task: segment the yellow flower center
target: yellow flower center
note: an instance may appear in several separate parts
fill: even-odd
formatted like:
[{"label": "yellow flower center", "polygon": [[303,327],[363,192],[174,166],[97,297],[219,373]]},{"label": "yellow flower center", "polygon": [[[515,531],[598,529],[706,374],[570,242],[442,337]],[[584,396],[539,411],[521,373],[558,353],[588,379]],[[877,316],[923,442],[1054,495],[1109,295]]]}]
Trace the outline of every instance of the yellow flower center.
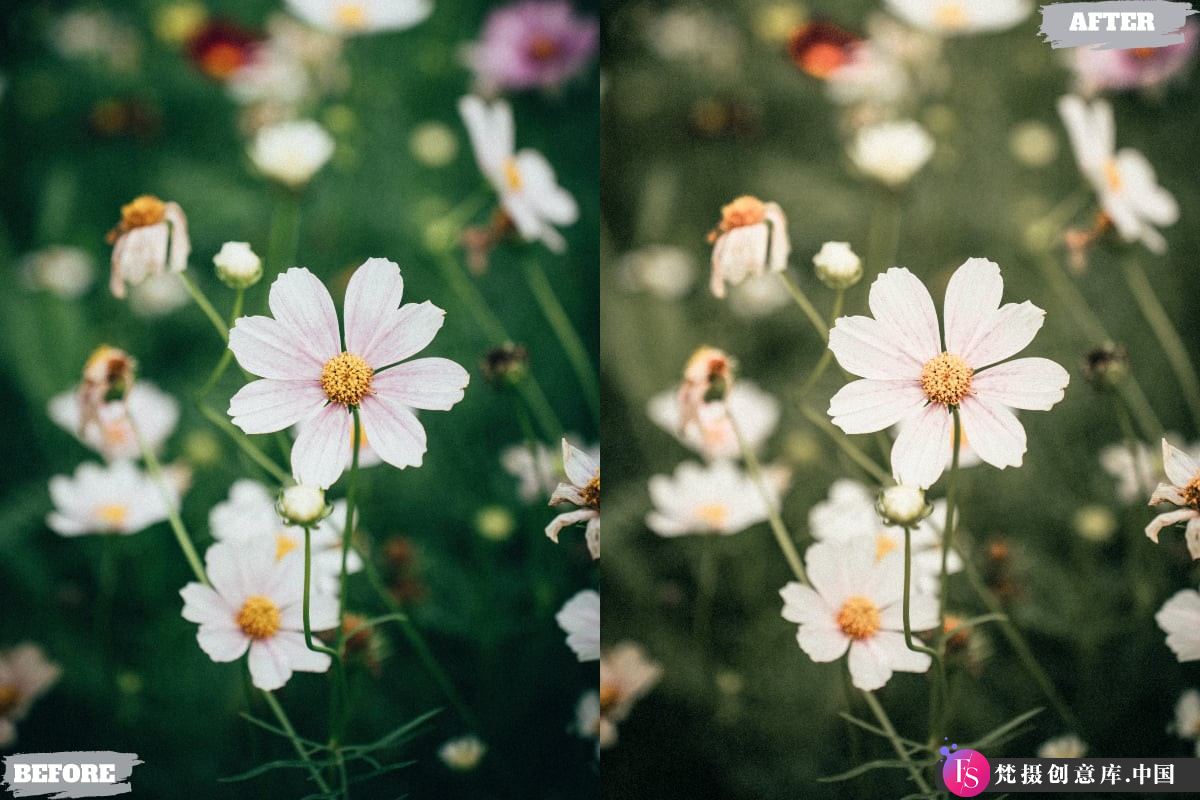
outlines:
[{"label": "yellow flower center", "polygon": [[1200,509],[1200,474],[1198,474],[1181,489],[1181,494],[1184,505],[1194,508]]},{"label": "yellow flower center", "polygon": [[865,597],[856,595],[847,599],[843,605],[837,616],[837,624],[846,635],[854,639],[860,640],[868,638],[875,634],[880,628],[880,611],[873,601]]},{"label": "yellow flower center", "polygon": [[121,207],[121,227],[126,230],[157,224],[163,220],[165,213],[165,203],[157,197],[152,195],[142,195]]},{"label": "yellow flower center", "polygon": [[122,526],[127,519],[129,510],[127,505],[122,504],[104,504],[95,509],[95,516],[107,526],[111,528],[118,528]]},{"label": "yellow flower center", "polygon": [[876,535],[876,559],[881,560],[888,554],[899,547],[899,543],[887,533],[882,532]]},{"label": "yellow flower center", "polygon": [[281,560],[289,553],[299,546],[298,540],[285,532],[281,531],[275,534],[276,544],[276,561]]},{"label": "yellow flower center", "polygon": [[367,25],[367,18],[366,11],[363,5],[359,3],[342,3],[336,9],[334,15],[337,26],[346,30],[363,30]]},{"label": "yellow flower center", "polygon": [[279,630],[281,622],[281,612],[274,602],[262,595],[255,595],[246,599],[245,603],[237,615],[236,621],[244,633],[252,638],[261,640],[271,637]]},{"label": "yellow flower center", "polygon": [[972,378],[974,371],[960,357],[944,352],[924,364],[920,378],[921,387],[928,399],[932,402],[955,407],[970,392]]},{"label": "yellow flower center", "polygon": [[17,687],[11,684],[0,684],[0,718],[4,718],[8,714],[16,707],[20,699],[21,695]]},{"label": "yellow flower center", "polygon": [[580,491],[583,500],[584,506],[592,508],[599,508],[600,504],[600,495],[601,481],[599,469],[592,478]]},{"label": "yellow flower center", "polygon": [[715,529],[720,529],[724,527],[727,521],[729,509],[725,504],[717,503],[708,503],[700,506],[696,512],[696,516],[709,527]]},{"label": "yellow flower center", "polygon": [[504,173],[506,184],[511,191],[519,191],[523,185],[523,179],[516,162],[515,158],[508,158],[504,165]]},{"label": "yellow flower center", "polygon": [[959,30],[967,26],[969,20],[965,9],[959,2],[947,2],[940,5],[936,11],[934,17],[935,26],[944,30]]},{"label": "yellow flower center", "polygon": [[721,212],[722,216],[719,226],[722,231],[727,231],[737,227],[749,226],[761,223],[765,217],[765,204],[757,197],[746,195],[737,198],[722,207]]},{"label": "yellow flower center", "polygon": [[1113,192],[1119,192],[1123,186],[1123,182],[1121,174],[1114,159],[1110,159],[1105,163],[1104,170],[1105,179],[1109,189]]},{"label": "yellow flower center", "polygon": [[327,361],[323,368],[320,381],[323,390],[330,401],[349,406],[357,406],[365,396],[371,393],[371,386],[373,371],[361,357],[347,352],[343,352]]}]

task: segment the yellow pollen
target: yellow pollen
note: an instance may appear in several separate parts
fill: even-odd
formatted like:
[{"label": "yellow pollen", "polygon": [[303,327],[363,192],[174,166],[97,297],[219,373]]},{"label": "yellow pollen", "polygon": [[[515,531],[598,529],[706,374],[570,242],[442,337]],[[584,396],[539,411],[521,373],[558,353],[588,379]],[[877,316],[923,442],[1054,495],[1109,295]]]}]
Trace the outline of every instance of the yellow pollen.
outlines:
[{"label": "yellow pollen", "polygon": [[696,516],[709,527],[715,529],[723,528],[727,522],[729,509],[725,504],[717,503],[709,503],[699,507],[696,512]]},{"label": "yellow pollen", "polygon": [[366,11],[363,5],[359,3],[345,3],[338,6],[335,12],[335,21],[338,26],[347,30],[363,30],[367,24]]},{"label": "yellow pollen", "polygon": [[320,381],[323,390],[330,401],[348,406],[357,406],[365,396],[372,393],[371,386],[373,371],[361,357],[344,351],[326,362],[323,368]]},{"label": "yellow pollen", "polygon": [[739,227],[749,226],[761,223],[765,217],[765,203],[756,197],[748,195],[744,195],[723,206],[721,210],[722,217],[719,226],[721,230],[726,231]]},{"label": "yellow pollen", "polygon": [[280,560],[299,546],[299,542],[294,538],[283,531],[276,534],[276,561]]},{"label": "yellow pollen", "polygon": [[600,706],[602,715],[611,710],[617,704],[620,699],[621,694],[620,690],[616,684],[610,681],[601,681],[599,691]]},{"label": "yellow pollen", "polygon": [[236,621],[244,633],[254,639],[263,639],[271,637],[279,630],[281,622],[281,612],[274,602],[262,595],[255,595],[248,598],[237,615]]},{"label": "yellow pollen", "polygon": [[1181,490],[1181,494],[1184,505],[1194,508],[1200,509],[1200,474],[1196,474]]},{"label": "yellow pollen", "polygon": [[157,197],[152,195],[142,195],[121,207],[121,227],[125,230],[157,224],[163,220],[165,213],[165,203]]},{"label": "yellow pollen", "polygon": [[1122,177],[1114,159],[1109,159],[1104,166],[1104,173],[1106,182],[1110,190],[1114,192],[1119,192],[1123,185]]},{"label": "yellow pollen", "polygon": [[841,629],[847,636],[859,640],[869,638],[879,630],[881,623],[879,610],[875,603],[866,597],[856,595],[848,598],[843,605],[837,616],[837,623]]},{"label": "yellow pollen", "polygon": [[514,158],[508,158],[504,165],[504,173],[506,182],[510,190],[515,191],[519,191],[523,185],[523,179]]},{"label": "yellow pollen", "polygon": [[888,554],[899,547],[898,542],[886,533],[879,533],[876,537],[876,559],[881,560]]},{"label": "yellow pollen", "polygon": [[968,18],[966,11],[959,2],[947,2],[940,5],[935,13],[934,21],[936,26],[944,30],[959,30],[967,26]]},{"label": "yellow pollen", "polygon": [[21,696],[19,689],[15,685],[9,684],[0,684],[0,718],[4,718],[8,714],[17,706]]},{"label": "yellow pollen", "polygon": [[600,497],[601,481],[599,469],[591,480],[582,488],[580,493],[583,500],[584,506],[592,508],[600,508]]},{"label": "yellow pollen", "polygon": [[128,516],[128,506],[121,504],[106,504],[98,507],[95,511],[96,516],[108,526],[112,528],[118,528],[124,524]]},{"label": "yellow pollen", "polygon": [[932,402],[950,406],[957,406],[962,399],[970,393],[973,371],[960,357],[944,352],[924,364],[920,378],[921,387],[928,399]]}]

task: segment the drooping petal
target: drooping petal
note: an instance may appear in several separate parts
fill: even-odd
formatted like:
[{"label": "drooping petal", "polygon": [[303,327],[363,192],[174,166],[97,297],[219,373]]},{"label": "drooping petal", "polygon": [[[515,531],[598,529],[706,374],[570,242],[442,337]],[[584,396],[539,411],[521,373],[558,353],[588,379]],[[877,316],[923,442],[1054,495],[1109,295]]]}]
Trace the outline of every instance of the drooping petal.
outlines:
[{"label": "drooping petal", "polygon": [[293,267],[277,277],[270,288],[269,305],[274,317],[294,334],[296,343],[307,351],[313,359],[322,364],[342,351],[338,321],[332,298],[323,283],[306,268]]},{"label": "drooping petal", "polygon": [[961,418],[963,429],[970,431],[970,444],[978,456],[984,461],[1000,469],[1010,466],[1017,467],[1021,465],[1027,444],[1025,431],[1013,412],[1000,403],[985,397],[971,396],[964,399],[960,407]]},{"label": "drooping petal", "polygon": [[311,417],[326,400],[325,394],[316,380],[304,381],[262,379],[245,385],[231,398],[228,413],[234,424],[248,434],[272,433],[286,428]]},{"label": "drooping petal", "polygon": [[[908,424],[902,427],[891,451],[892,471],[898,483],[928,488],[941,476],[951,453],[946,445],[952,428],[952,418],[944,405],[930,404]],[[972,444],[975,435],[972,428]]]},{"label": "drooping petal", "polygon": [[387,396],[373,395],[364,398],[360,410],[364,425],[370,432],[372,449],[386,462],[400,469],[410,466],[421,466],[426,448],[426,435],[423,427],[414,414],[404,404]]},{"label": "drooping petal", "polygon": [[1184,451],[1171,445],[1167,440],[1162,439],[1162,455],[1165,473],[1170,481],[1178,487],[1184,487],[1194,478],[1200,475],[1200,464]]},{"label": "drooping petal", "polygon": [[1069,375],[1065,369],[1055,362],[1045,358],[1031,357],[1019,359],[996,365],[975,375],[972,382],[972,391],[976,396],[1014,408],[1029,410],[1047,411],[1063,398],[1065,388],[1069,382]]},{"label": "drooping petal", "polygon": [[1179,523],[1192,521],[1200,516],[1200,512],[1194,509],[1186,508],[1157,515],[1145,528],[1145,534],[1152,541],[1157,544],[1159,540],[1159,535],[1163,529]]},{"label": "drooping petal", "polygon": [[1169,503],[1180,506],[1185,504],[1181,489],[1169,483],[1160,482],[1156,487],[1151,496],[1148,504],[1152,506],[1162,503]]},{"label": "drooping petal", "polygon": [[940,336],[936,312],[932,298],[924,284],[906,268],[894,267],[877,277],[870,289],[869,304],[874,317],[894,334],[897,346],[918,363],[923,364],[941,352]]},{"label": "drooping petal", "polygon": [[928,401],[919,384],[913,380],[881,380],[861,379],[845,385],[831,398],[828,413],[833,423],[847,433],[854,434],[874,432],[885,429],[915,414]]},{"label": "drooping petal", "polygon": [[251,316],[238,318],[229,335],[229,347],[240,366],[252,374],[264,378],[283,380],[314,380],[319,378],[323,364],[297,342],[295,335],[273,318],[262,316]]},{"label": "drooping petal", "polygon": [[875,319],[864,316],[850,316],[837,319],[829,334],[829,346],[840,366],[853,375],[875,380],[914,380],[921,374],[922,364],[902,349],[889,329]]},{"label": "drooping petal", "polygon": [[[311,423],[302,428],[292,449],[291,462],[294,476],[299,483],[327,488],[337,481],[346,466],[346,448],[351,436],[352,417],[345,407],[338,404],[329,404],[318,413]],[[372,437],[376,435],[372,426]]]},{"label": "drooping petal", "polygon": [[285,652],[276,646],[273,639],[255,640],[250,646],[248,663],[253,685],[257,688],[268,691],[272,691],[285,685],[293,672],[288,663]]},{"label": "drooping petal", "polygon": [[961,265],[952,276],[947,287],[943,310],[947,351],[956,354],[969,352],[979,330],[999,307],[1003,292],[1003,282],[998,264],[984,258],[970,258]]},{"label": "drooping petal", "polygon": [[430,302],[426,301],[418,304],[405,304],[385,319],[384,326],[377,331],[368,348],[359,354],[375,370],[404,360],[419,352],[429,345],[444,323],[445,311]]},{"label": "drooping petal", "polygon": [[1011,357],[1025,348],[1034,338],[1044,322],[1045,311],[1029,301],[1018,304],[1005,304],[982,323],[976,332],[971,348],[958,354],[972,369],[979,369]]},{"label": "drooping petal", "polygon": [[469,381],[469,373],[457,363],[444,358],[429,357],[405,362],[377,375],[372,383],[376,393],[386,395],[412,408],[445,411],[450,409],[463,398],[465,388]]},{"label": "drooping petal", "polygon": [[384,258],[370,258],[355,271],[347,286],[344,303],[344,314],[346,345],[349,352],[359,355],[371,363],[366,354],[370,352],[377,336],[389,334],[393,317],[398,314],[403,294],[404,284],[398,264]]},{"label": "drooping petal", "polygon": [[168,271],[177,273],[185,271],[191,251],[191,245],[186,216],[177,202],[167,202],[164,207],[164,220],[171,226],[169,252],[167,261]]},{"label": "drooping petal", "polygon": [[[553,542],[558,543],[560,534],[563,529],[589,520],[597,516],[597,512],[589,507],[559,514],[552,519],[545,529],[546,536]],[[671,535],[658,530],[651,524],[651,528],[662,535]]]}]

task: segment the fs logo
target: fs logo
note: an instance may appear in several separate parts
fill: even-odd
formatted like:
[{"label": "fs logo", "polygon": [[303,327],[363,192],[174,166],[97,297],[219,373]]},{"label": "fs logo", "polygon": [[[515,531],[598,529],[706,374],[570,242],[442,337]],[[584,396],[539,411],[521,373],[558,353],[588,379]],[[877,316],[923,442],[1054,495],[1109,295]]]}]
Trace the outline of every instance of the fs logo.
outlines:
[{"label": "fs logo", "polygon": [[990,783],[991,776],[990,765],[985,757],[975,750],[965,749],[959,750],[955,744],[948,748],[943,746],[939,752],[947,758],[942,769],[942,779],[948,791],[958,797],[974,797],[984,791]]}]

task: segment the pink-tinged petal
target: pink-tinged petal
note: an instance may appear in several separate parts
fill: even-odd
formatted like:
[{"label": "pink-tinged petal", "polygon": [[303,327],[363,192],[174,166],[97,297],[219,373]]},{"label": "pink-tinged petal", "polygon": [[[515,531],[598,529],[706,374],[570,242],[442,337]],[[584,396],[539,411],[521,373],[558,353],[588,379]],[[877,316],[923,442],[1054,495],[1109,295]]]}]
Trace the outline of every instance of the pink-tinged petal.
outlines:
[{"label": "pink-tinged petal", "polygon": [[169,229],[166,223],[161,222],[157,224],[138,227],[124,233],[115,243],[112,255],[112,271],[110,279],[110,288],[115,297],[121,298],[125,297],[125,284],[138,285],[151,275],[160,273],[165,269],[168,252]]},{"label": "pink-tinged petal", "polygon": [[1003,306],[982,323],[976,333],[970,349],[957,353],[971,368],[978,369],[1011,357],[1028,346],[1042,326],[1045,316],[1045,311],[1027,301],[1019,304],[1010,303]]},{"label": "pink-tinged petal", "polygon": [[1013,412],[1003,405],[983,397],[966,397],[960,407],[960,412],[963,430],[970,430],[970,444],[978,456],[987,463],[1001,469],[1021,466],[1027,443],[1024,429]]},{"label": "pink-tinged petal", "polygon": [[941,352],[941,343],[937,317],[933,301],[925,285],[906,268],[894,267],[877,277],[870,289],[869,303],[873,316],[894,334],[896,345],[918,363],[923,364]]},{"label": "pink-tinged petal", "polygon": [[[347,444],[351,440],[352,418],[346,407],[338,404],[330,404],[321,410],[308,426],[302,428],[292,449],[291,462],[294,476],[299,483],[327,488],[337,481],[345,468]],[[376,426],[371,426],[372,437],[376,436]]]},{"label": "pink-tinged petal", "polygon": [[262,690],[271,691],[281,688],[290,679],[292,672],[284,651],[276,646],[273,639],[255,640],[250,646],[249,667],[253,685]]},{"label": "pink-tinged petal", "polygon": [[398,365],[376,375],[373,381],[373,388],[378,395],[386,395],[412,408],[445,411],[450,409],[463,398],[465,388],[469,382],[469,374],[461,365],[447,359],[430,357],[412,360]]},{"label": "pink-tinged petal", "polygon": [[892,671],[883,655],[873,645],[871,639],[855,640],[850,647],[848,663],[853,685],[857,688],[864,691],[873,691],[883,687],[892,676]]},{"label": "pink-tinged petal", "polygon": [[944,320],[947,351],[956,354],[968,352],[983,325],[999,308],[1003,290],[1003,282],[998,264],[983,258],[970,258],[957,269],[949,281],[944,301]]},{"label": "pink-tinged petal", "polygon": [[994,366],[975,375],[972,382],[972,391],[976,396],[1014,408],[1029,410],[1046,411],[1063,399],[1065,388],[1069,382],[1069,373],[1057,363],[1045,358],[1032,357],[1018,359]]},{"label": "pink-tinged petal", "polygon": [[203,624],[197,632],[197,640],[200,647],[214,662],[223,663],[236,660],[242,656],[250,645],[250,638],[240,628],[212,627]]},{"label": "pink-tinged petal", "polygon": [[323,283],[306,268],[293,267],[277,277],[271,287],[269,295],[269,305],[274,317],[294,334],[297,344],[302,347],[317,361],[322,364],[342,351],[340,334],[337,317],[332,298]]},{"label": "pink-tinged petal", "polygon": [[348,284],[344,301],[345,329],[347,350],[365,358],[376,338],[386,332],[392,317],[398,312],[403,294],[404,283],[398,265],[394,262],[380,258],[370,258],[355,271]]},{"label": "pink-tinged petal", "polygon": [[1159,543],[1159,537],[1162,530],[1177,524],[1191,521],[1200,516],[1200,511],[1189,508],[1185,508],[1157,515],[1145,528],[1145,533],[1148,538],[1155,543]]},{"label": "pink-tinged petal", "polygon": [[317,380],[302,381],[262,379],[246,385],[231,398],[228,413],[234,424],[249,434],[269,433],[285,429],[312,416],[327,399]]},{"label": "pink-tinged petal", "polygon": [[854,434],[874,432],[885,429],[915,414],[928,401],[916,380],[880,380],[862,379],[846,385],[831,398],[828,413],[833,423],[847,433]]},{"label": "pink-tinged petal", "polygon": [[801,649],[816,663],[826,663],[836,660],[845,654],[850,645],[850,638],[834,624],[833,620],[826,620],[825,625],[811,624],[803,624],[799,627],[796,638]]},{"label": "pink-tinged petal", "polygon": [[359,354],[375,369],[402,361],[419,352],[429,345],[444,323],[445,311],[430,302],[426,301],[418,304],[406,304],[388,316],[384,326],[377,332],[368,349]]},{"label": "pink-tinged petal", "polygon": [[265,316],[240,317],[230,331],[229,346],[240,366],[252,374],[265,378],[284,380],[317,380],[324,365],[298,344],[294,334],[277,321]]},{"label": "pink-tinged petal", "polygon": [[[946,407],[938,404],[930,404],[911,423],[902,427],[892,448],[891,457],[893,474],[899,483],[927,488],[937,481],[943,472],[951,454],[950,449],[946,445],[952,429],[952,418]],[[972,427],[972,445],[976,435]]]},{"label": "pink-tinged petal", "polygon": [[205,555],[206,573],[214,589],[231,609],[239,610],[248,597],[262,592],[261,578],[269,573],[274,565],[274,546],[260,546],[257,542],[236,544],[229,542],[219,542],[209,547]]},{"label": "pink-tinged petal", "polygon": [[426,448],[426,435],[423,427],[411,410],[401,403],[385,396],[374,395],[364,398],[360,411],[364,424],[370,432],[372,449],[386,462],[400,469],[410,466],[421,466]]},{"label": "pink-tinged petal", "polygon": [[1166,439],[1162,439],[1162,454],[1165,474],[1172,483],[1179,487],[1184,487],[1194,478],[1200,475],[1200,465],[1190,455],[1168,443]]},{"label": "pink-tinged petal", "polygon": [[840,317],[830,332],[829,347],[842,368],[854,375],[869,379],[886,380],[916,379],[920,375],[923,364],[908,354],[899,346],[895,336],[883,324],[872,318],[863,316]]}]

